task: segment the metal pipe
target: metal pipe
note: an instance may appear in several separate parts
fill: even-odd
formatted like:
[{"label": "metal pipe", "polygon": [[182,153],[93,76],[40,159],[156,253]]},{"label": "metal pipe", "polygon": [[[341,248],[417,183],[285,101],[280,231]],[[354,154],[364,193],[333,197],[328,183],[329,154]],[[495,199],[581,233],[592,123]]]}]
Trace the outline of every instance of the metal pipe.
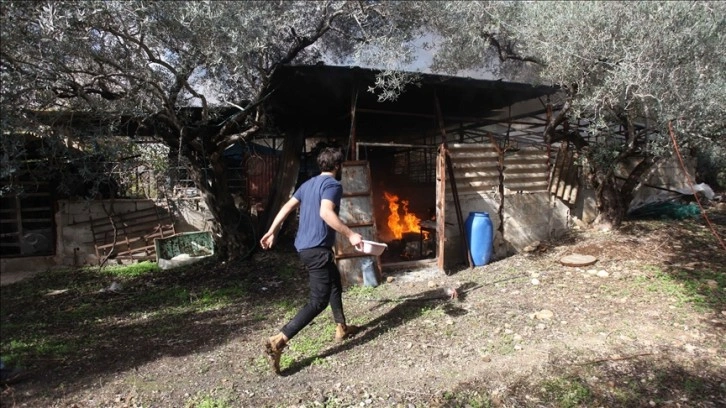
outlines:
[{"label": "metal pipe", "polygon": [[395,147],[418,148],[427,148],[434,149],[437,147],[434,145],[417,145],[409,144],[389,143],[367,142],[359,142],[358,145],[361,146],[385,147]]}]

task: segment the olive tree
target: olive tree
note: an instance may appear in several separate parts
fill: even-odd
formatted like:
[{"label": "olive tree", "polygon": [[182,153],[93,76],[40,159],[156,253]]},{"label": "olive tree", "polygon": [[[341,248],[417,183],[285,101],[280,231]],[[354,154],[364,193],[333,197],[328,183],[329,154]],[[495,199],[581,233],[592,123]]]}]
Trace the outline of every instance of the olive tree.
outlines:
[{"label": "olive tree", "polygon": [[[169,148],[170,156],[184,159],[215,220],[213,228],[219,255],[224,259],[234,259],[249,250],[251,231],[239,227],[240,213],[228,188],[222,153],[232,143],[245,140],[269,127],[269,119],[264,110],[265,102],[272,93],[271,78],[281,64],[313,64],[323,58],[349,58],[371,49],[385,62],[401,55],[400,45],[411,38],[415,26],[394,10],[398,3],[347,1],[228,1],[104,1],[4,1],[1,5],[1,52],[3,144],[7,152],[15,142],[10,129],[31,129],[40,133],[44,128],[37,121],[37,112],[72,112],[101,119],[99,127],[84,140],[88,146],[105,134],[119,134],[122,122],[129,137],[144,133],[152,136]],[[50,133],[44,136],[66,140],[81,137],[79,133],[67,134]],[[384,51],[397,48],[397,54]]]},{"label": "olive tree", "polygon": [[[675,139],[681,150],[702,149],[721,151],[726,142],[726,54],[722,51],[726,38],[726,3],[718,2],[475,2],[433,2],[420,5],[428,8],[426,23],[437,39],[434,68],[451,72],[466,68],[485,67],[505,72],[528,67],[538,81],[559,85],[565,94],[560,110],[552,114],[542,136],[545,143],[568,141],[576,146],[596,190],[601,222],[618,227],[626,213],[633,191],[641,177],[656,161],[673,153],[668,124],[673,126]],[[622,183],[616,177],[615,168],[635,157],[638,163]],[[587,131],[578,131],[578,124],[588,123]]]}]

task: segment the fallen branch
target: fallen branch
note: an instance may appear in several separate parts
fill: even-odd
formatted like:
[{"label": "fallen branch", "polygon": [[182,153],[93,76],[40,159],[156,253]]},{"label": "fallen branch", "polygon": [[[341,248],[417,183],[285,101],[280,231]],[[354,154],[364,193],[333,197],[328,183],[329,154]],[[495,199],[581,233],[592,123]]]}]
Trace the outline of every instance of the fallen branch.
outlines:
[{"label": "fallen branch", "polygon": [[431,393],[427,393],[409,390],[404,390],[391,387],[388,387],[388,389],[401,393],[407,393],[420,395],[424,395],[429,396],[430,394]]},{"label": "fallen branch", "polygon": [[652,355],[654,353],[640,353],[642,354],[638,354],[622,357],[612,358],[608,358],[590,361],[589,362],[574,364],[572,365],[577,365],[579,366],[599,364],[604,362],[619,361],[632,359],[640,357]]}]

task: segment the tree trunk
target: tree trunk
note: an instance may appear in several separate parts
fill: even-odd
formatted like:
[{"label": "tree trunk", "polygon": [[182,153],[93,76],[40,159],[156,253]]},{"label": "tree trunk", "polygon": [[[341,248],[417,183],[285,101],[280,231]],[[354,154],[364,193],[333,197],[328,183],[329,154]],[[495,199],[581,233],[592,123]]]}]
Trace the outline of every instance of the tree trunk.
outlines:
[{"label": "tree trunk", "polygon": [[[222,156],[224,149],[235,141],[225,141],[220,135],[220,131],[217,126],[199,125],[181,127],[182,119],[171,120],[167,117],[156,116],[145,122],[135,123],[135,126],[126,126],[134,131],[130,136],[159,136],[170,149],[168,157],[169,163],[172,168],[179,166],[181,154],[188,162],[190,177],[201,193],[212,216],[212,231],[215,244],[215,253],[220,259],[230,261],[250,254],[256,245],[253,227],[248,216],[239,210],[229,189],[226,164]],[[249,137],[256,131],[257,127],[241,129],[239,140]],[[174,186],[179,180],[177,171],[171,171],[169,185]]]},{"label": "tree trunk", "polygon": [[596,200],[599,213],[595,223],[603,227],[619,228],[626,216],[633,197],[634,190],[639,184],[643,175],[656,163],[652,156],[647,156],[637,164],[620,185],[618,185],[614,170],[610,170],[606,175],[600,177],[596,177],[599,183],[596,190]]},{"label": "tree trunk", "polygon": [[243,257],[253,250],[252,241],[253,241],[252,232],[250,225],[246,225],[247,221],[242,212],[237,208],[231,195],[220,193],[212,193],[208,197],[212,199],[206,199],[206,202],[215,219],[212,230],[215,243],[216,252],[220,259],[230,261]]},{"label": "tree trunk", "polygon": [[596,200],[598,211],[598,215],[594,223],[602,228],[609,229],[616,229],[620,227],[627,211],[627,205],[624,204],[614,176],[610,175],[599,179],[599,184],[596,189]]},{"label": "tree trunk", "polygon": [[225,166],[221,158],[211,155],[211,168],[203,167],[204,160],[190,160],[191,176],[201,192],[207,206],[213,217],[212,233],[215,244],[215,254],[222,260],[231,261],[247,255],[253,248],[254,239],[252,229],[243,213],[239,210],[228,187],[228,179]]}]

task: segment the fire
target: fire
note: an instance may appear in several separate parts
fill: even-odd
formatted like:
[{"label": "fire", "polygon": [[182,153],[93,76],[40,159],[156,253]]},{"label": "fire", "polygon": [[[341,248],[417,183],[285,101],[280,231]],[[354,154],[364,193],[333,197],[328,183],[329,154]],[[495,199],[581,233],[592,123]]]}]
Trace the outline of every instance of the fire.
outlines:
[{"label": "fire", "polygon": [[[421,219],[412,213],[409,213],[408,208],[409,201],[405,200],[400,200],[397,195],[386,192],[383,193],[388,205],[391,214],[388,217],[387,224],[396,239],[401,239],[404,233],[410,232],[421,233],[420,225]],[[398,213],[401,208],[403,212],[402,216]]]}]

